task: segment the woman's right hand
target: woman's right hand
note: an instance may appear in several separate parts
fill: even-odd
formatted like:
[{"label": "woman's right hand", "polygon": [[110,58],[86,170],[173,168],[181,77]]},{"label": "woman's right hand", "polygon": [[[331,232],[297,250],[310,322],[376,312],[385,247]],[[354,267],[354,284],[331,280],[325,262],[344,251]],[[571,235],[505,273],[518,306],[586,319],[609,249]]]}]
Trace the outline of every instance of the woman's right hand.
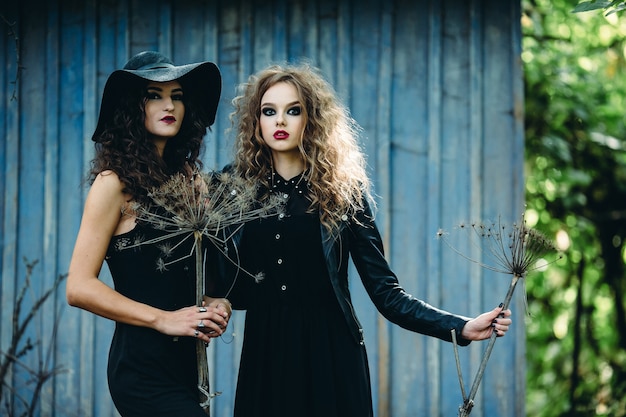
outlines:
[{"label": "woman's right hand", "polygon": [[163,311],[163,313],[155,325],[155,329],[162,333],[173,336],[188,336],[195,337],[207,343],[213,338],[217,337],[223,334],[228,324],[228,314],[223,308],[219,308],[212,306],[190,306],[173,311]]}]

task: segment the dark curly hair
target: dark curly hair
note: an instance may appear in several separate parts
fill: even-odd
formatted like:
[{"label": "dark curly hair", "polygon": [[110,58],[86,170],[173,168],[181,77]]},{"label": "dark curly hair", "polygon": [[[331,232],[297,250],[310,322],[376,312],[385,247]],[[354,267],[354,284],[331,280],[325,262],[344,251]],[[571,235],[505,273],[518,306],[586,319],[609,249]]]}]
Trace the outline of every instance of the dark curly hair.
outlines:
[{"label": "dark curly hair", "polygon": [[149,189],[159,186],[173,174],[180,172],[187,173],[191,170],[199,170],[203,167],[199,157],[203,144],[203,138],[207,131],[208,124],[204,115],[200,111],[193,88],[186,88],[182,80],[180,80],[184,93],[185,116],[179,133],[167,142],[162,158],[157,157],[157,151],[146,130],[144,122],[145,118],[144,113],[148,82],[140,83],[132,87],[120,101],[114,112],[112,122],[105,126],[101,133],[92,137],[96,151],[88,175],[88,183],[92,183],[101,171],[110,170],[116,173],[124,186],[123,191],[139,202],[145,202]]}]

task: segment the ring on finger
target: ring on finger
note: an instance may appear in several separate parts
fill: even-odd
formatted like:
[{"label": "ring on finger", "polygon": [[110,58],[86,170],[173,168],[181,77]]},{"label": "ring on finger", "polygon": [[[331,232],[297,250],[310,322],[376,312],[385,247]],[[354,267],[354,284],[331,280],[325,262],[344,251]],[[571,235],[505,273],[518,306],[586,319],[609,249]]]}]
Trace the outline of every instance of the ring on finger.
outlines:
[{"label": "ring on finger", "polygon": [[199,307],[198,311],[202,313],[205,312],[207,312],[207,309],[204,307]]},{"label": "ring on finger", "polygon": [[194,337],[198,337],[199,336],[199,332],[200,331],[196,330],[194,332]]},{"label": "ring on finger", "polygon": [[205,323],[204,325],[203,320],[200,320],[197,326],[197,328],[203,328],[205,327]]}]

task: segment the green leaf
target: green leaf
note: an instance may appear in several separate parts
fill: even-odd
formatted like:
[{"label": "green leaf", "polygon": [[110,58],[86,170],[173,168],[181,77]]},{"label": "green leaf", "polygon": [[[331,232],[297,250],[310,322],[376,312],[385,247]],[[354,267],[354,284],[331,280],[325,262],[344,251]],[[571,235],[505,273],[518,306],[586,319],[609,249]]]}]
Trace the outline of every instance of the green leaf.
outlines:
[{"label": "green leaf", "polygon": [[611,11],[607,13],[607,16],[611,14],[616,13],[621,11],[626,10],[626,3],[623,3],[617,6]]},{"label": "green leaf", "polygon": [[599,1],[591,0],[589,1],[584,1],[576,5],[572,12],[572,13],[576,13],[596,10],[600,9],[604,9],[610,6],[614,2],[610,1]]}]

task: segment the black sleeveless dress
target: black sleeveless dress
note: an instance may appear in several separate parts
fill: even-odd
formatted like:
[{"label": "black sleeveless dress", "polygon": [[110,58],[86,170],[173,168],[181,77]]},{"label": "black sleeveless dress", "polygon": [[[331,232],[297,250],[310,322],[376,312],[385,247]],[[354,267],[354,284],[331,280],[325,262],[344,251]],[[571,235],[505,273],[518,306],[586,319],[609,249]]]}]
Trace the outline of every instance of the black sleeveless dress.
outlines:
[{"label": "black sleeveless dress", "polygon": [[309,203],[306,194],[306,182],[299,176],[287,181],[275,174],[274,191],[287,200],[287,215],[258,220],[246,224],[241,243],[241,257],[243,266],[250,272],[264,271],[265,278],[257,284],[251,278],[239,277],[231,298],[234,306],[247,309],[243,346],[234,411],[235,417],[372,417],[372,405],[369,373],[365,347],[354,342],[333,290],[322,251],[320,223],[317,213],[306,213]]},{"label": "black sleeveless dress", "polygon": [[[207,417],[200,406],[197,385],[196,340],[192,337],[171,337],[148,328],[116,323],[109,354],[108,371],[109,389],[115,405],[123,417],[145,416],[178,417]],[[184,245],[170,254],[168,258],[163,258],[163,249],[167,248],[168,242],[164,241],[154,244],[134,245],[155,237],[160,233],[145,225],[138,224],[134,229],[111,239],[106,259],[117,291],[134,300],[165,310],[174,310],[195,304],[195,274],[192,256],[164,267],[159,260],[169,261],[179,259],[190,253],[191,245]],[[170,247],[177,242],[169,242]]]}]

